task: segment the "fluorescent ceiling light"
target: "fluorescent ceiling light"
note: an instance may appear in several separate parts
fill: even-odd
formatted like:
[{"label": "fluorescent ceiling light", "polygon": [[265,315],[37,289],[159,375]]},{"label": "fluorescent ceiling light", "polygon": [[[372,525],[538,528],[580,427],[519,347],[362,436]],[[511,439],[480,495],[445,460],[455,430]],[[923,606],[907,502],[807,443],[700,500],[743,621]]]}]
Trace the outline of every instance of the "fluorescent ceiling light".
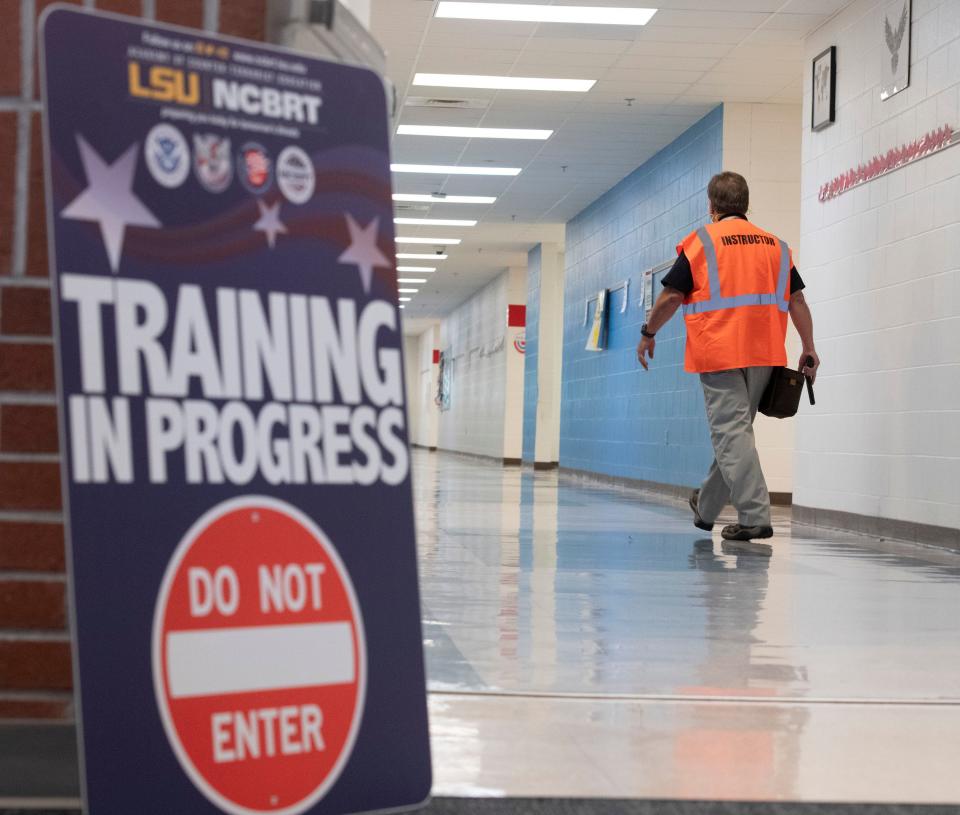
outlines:
[{"label": "fluorescent ceiling light", "polygon": [[398,259],[419,260],[444,260],[448,258],[448,255],[444,254],[418,253],[397,253],[396,256]]},{"label": "fluorescent ceiling light", "polygon": [[[399,300],[402,303],[409,302],[413,299],[409,297],[400,297]],[[403,308],[402,304],[400,307]]]},{"label": "fluorescent ceiling light", "polygon": [[553,130],[493,128],[418,125],[399,125],[397,135],[410,135],[468,138],[512,139],[523,140],[547,140],[552,134]]},{"label": "fluorescent ceiling light", "polygon": [[427,282],[427,278],[399,278],[397,283],[417,284],[421,284]]},{"label": "fluorescent ceiling light", "polygon": [[395,237],[395,243],[419,244],[428,245],[432,244],[441,245],[459,245],[462,239],[446,238],[431,238],[409,237]]},{"label": "fluorescent ceiling light", "polygon": [[502,176],[515,176],[519,174],[522,168],[504,167],[486,167],[464,166],[432,165],[402,164],[391,164],[391,171],[395,173],[419,173],[453,175],[479,175]]},{"label": "fluorescent ceiling light", "polygon": [[444,226],[457,226],[472,227],[477,224],[477,220],[430,219],[410,218],[398,217],[394,219],[395,224],[407,225]]},{"label": "fluorescent ceiling light", "polygon": [[493,196],[478,196],[435,194],[393,194],[393,201],[412,202],[449,203],[476,204],[493,204],[497,199]]},{"label": "fluorescent ceiling light", "polygon": [[406,306],[402,304],[400,305],[399,306],[400,309],[404,309],[405,307]]},{"label": "fluorescent ceiling light", "polygon": [[397,272],[431,273],[436,271],[436,267],[401,266],[397,266]]},{"label": "fluorescent ceiling light", "polygon": [[566,79],[475,75],[422,73],[416,73],[412,84],[428,86],[504,90],[587,92],[595,85],[597,80],[589,79]]},{"label": "fluorescent ceiling light", "polygon": [[657,8],[627,8],[501,3],[469,2],[451,2],[443,0],[438,5],[435,17],[443,18],[508,21],[624,25],[646,25],[656,12]]},{"label": "fluorescent ceiling light", "polygon": [[419,288],[399,288],[398,291],[402,293],[414,294],[419,292]]}]

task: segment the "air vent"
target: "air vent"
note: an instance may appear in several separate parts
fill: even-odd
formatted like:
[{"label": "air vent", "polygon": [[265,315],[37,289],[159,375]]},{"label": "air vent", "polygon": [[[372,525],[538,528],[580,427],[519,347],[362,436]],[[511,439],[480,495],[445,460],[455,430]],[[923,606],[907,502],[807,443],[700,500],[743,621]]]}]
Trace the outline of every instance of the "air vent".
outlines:
[{"label": "air vent", "polygon": [[404,105],[410,107],[454,109],[484,110],[489,107],[489,100],[481,99],[467,99],[443,97],[408,97]]},{"label": "air vent", "polygon": [[398,203],[394,203],[394,209],[399,212],[428,212],[430,209],[430,205],[426,204]]}]

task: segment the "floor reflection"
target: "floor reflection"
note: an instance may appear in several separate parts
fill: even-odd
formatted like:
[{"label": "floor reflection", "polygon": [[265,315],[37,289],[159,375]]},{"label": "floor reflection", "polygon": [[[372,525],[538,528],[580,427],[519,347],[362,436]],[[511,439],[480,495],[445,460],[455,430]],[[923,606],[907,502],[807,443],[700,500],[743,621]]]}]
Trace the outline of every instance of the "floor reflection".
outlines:
[{"label": "floor reflection", "polygon": [[960,697],[959,561],[927,560],[921,550],[876,551],[864,545],[794,537],[780,517],[771,555],[702,542],[684,510],[648,501],[628,490],[590,486],[547,473],[498,466],[459,456],[418,453],[414,461],[422,592],[428,644],[428,675],[432,688],[550,693],[663,694],[799,697],[928,698]]},{"label": "floor reflection", "polygon": [[[794,533],[785,514],[777,514],[771,546],[733,546],[702,537],[684,510],[625,489],[601,487],[542,472],[499,466],[464,457],[417,452],[414,472],[424,624],[438,793],[832,800],[959,800],[960,784],[943,756],[960,754],[960,556],[834,535],[815,539]],[[910,767],[910,779],[890,780],[897,766]]]}]

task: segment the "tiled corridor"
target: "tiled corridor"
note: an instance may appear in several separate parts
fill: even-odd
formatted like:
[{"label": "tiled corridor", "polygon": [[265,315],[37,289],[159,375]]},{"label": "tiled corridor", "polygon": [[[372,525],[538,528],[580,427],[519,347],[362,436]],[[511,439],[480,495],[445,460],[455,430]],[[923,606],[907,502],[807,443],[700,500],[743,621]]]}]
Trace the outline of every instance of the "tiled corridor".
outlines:
[{"label": "tiled corridor", "polygon": [[437,794],[550,795],[792,800],[951,802],[960,799],[960,782],[952,763],[960,751],[960,555],[792,528],[787,513],[779,515],[771,548],[731,548],[693,528],[687,510],[639,493],[464,457],[418,451],[415,458],[415,494]]}]

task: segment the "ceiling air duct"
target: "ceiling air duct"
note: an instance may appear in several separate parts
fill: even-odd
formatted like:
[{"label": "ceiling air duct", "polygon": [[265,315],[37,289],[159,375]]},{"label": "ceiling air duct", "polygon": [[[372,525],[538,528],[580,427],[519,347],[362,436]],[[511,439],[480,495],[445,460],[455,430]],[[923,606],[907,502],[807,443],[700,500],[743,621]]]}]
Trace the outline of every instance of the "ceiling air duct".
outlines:
[{"label": "ceiling air duct", "polygon": [[370,68],[382,77],[385,85],[389,111],[392,119],[396,106],[396,95],[392,85],[386,78],[386,55],[378,42],[350,10],[340,0],[271,0],[267,5],[267,36],[269,42],[330,60]]}]

